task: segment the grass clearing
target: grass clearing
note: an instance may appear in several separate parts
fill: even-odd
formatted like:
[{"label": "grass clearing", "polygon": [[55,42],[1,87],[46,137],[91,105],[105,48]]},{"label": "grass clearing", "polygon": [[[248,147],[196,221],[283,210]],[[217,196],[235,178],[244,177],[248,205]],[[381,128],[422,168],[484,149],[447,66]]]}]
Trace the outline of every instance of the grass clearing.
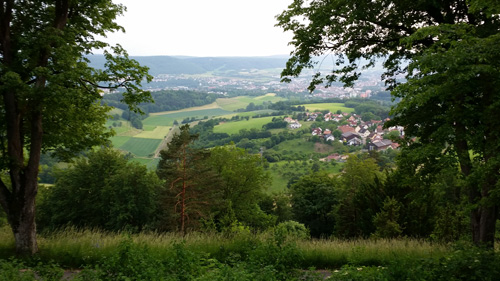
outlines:
[{"label": "grass clearing", "polygon": [[305,108],[311,112],[318,111],[330,110],[330,112],[336,113],[339,109],[340,111],[349,113],[354,112],[354,108],[351,108],[345,107],[343,103],[316,103],[312,104],[302,104]]},{"label": "grass clearing", "polygon": [[171,128],[172,127],[166,126],[156,126],[153,130],[149,131],[144,130],[140,133],[134,136],[134,137],[139,138],[161,139],[164,139],[168,133]]},{"label": "grass clearing", "polygon": [[213,109],[196,110],[184,111],[180,111],[172,113],[168,113],[153,115],[151,115],[143,121],[143,125],[154,126],[171,126],[176,119],[180,123],[184,119],[188,117],[190,118],[193,117],[200,119],[206,116],[210,117],[226,115],[232,112],[224,110],[220,108],[215,108]]},{"label": "grass clearing", "polygon": [[153,116],[168,114],[184,112],[191,111],[196,111],[214,109],[219,108],[217,102],[213,102],[213,103],[201,106],[196,107],[192,107],[179,110],[171,111],[167,111],[151,113],[148,115]]},{"label": "grass clearing", "polygon": [[249,130],[250,129],[254,128],[260,130],[264,124],[271,122],[273,117],[263,117],[261,118],[252,118],[247,121],[248,120],[236,121],[228,122],[220,124],[214,127],[214,132],[219,133],[235,134],[239,132],[240,130],[245,129]]},{"label": "grass clearing", "polygon": [[133,154],[139,157],[152,157],[152,156],[161,142],[161,139],[157,139],[137,138],[134,137],[129,139],[129,140],[119,147],[120,149],[131,152]]}]

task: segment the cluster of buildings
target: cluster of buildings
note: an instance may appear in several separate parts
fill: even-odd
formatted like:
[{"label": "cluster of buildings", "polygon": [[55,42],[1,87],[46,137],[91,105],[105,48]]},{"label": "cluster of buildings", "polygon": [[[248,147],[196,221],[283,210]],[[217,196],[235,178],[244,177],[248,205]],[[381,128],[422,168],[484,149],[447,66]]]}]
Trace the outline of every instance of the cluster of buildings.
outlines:
[{"label": "cluster of buildings", "polygon": [[[370,151],[374,150],[379,151],[385,150],[389,148],[394,149],[398,148],[399,144],[384,138],[384,135],[396,131],[398,136],[404,136],[404,131],[403,127],[399,126],[387,128],[384,129],[383,124],[390,119],[382,120],[371,120],[366,122],[361,120],[361,118],[355,114],[349,115],[348,113],[336,114],[328,113],[324,115],[324,121],[333,121],[338,122],[344,120],[348,123],[337,127],[337,140],[349,146],[365,146]],[[313,128],[311,134],[313,136],[318,136],[322,138],[326,141],[333,141],[336,139],[330,129]],[[308,119],[315,120],[319,113],[313,113],[308,115]]]}]

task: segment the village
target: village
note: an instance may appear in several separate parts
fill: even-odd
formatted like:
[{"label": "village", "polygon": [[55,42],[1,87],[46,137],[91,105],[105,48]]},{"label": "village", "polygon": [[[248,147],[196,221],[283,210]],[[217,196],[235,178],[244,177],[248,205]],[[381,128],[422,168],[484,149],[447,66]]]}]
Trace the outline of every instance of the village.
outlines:
[{"label": "village", "polygon": [[[358,147],[362,150],[367,151],[384,151],[388,149],[395,150],[399,148],[399,144],[395,140],[404,136],[404,128],[399,126],[384,128],[384,123],[390,120],[389,118],[382,120],[375,120],[363,121],[360,115],[353,113],[339,112],[335,113],[329,112],[325,114],[322,112],[306,112],[305,117],[303,121],[315,121],[319,120],[324,121],[323,124],[328,124],[324,128],[311,126],[311,136],[316,137],[317,140],[325,142],[332,142],[337,141],[348,146]],[[335,153],[323,158],[319,161],[329,162],[333,160],[342,162],[348,158],[348,155],[342,155]],[[299,120],[288,117],[283,118],[288,124],[288,128],[293,129],[297,129],[303,127]]]}]

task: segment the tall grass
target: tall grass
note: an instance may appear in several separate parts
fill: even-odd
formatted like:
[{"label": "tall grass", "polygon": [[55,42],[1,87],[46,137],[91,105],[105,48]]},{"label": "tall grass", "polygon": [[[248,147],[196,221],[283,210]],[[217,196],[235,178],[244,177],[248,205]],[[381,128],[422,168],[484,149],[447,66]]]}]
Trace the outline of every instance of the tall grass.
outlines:
[{"label": "tall grass", "polygon": [[[252,234],[236,235],[229,237],[219,234],[192,233],[185,236],[172,233],[159,234],[153,233],[128,234],[124,233],[106,233],[95,230],[80,230],[68,228],[63,230],[45,235],[40,235],[38,239],[40,250],[38,258],[47,261],[54,261],[62,266],[72,268],[79,268],[85,265],[93,265],[106,258],[116,254],[120,243],[126,239],[131,239],[134,244],[140,245],[148,248],[149,255],[159,260],[167,260],[173,253],[173,246],[182,242],[186,249],[197,254],[210,256],[220,261],[224,261],[235,255],[244,255],[248,250],[269,239],[270,235],[265,233],[256,235]],[[425,258],[439,258],[450,251],[446,246],[435,244],[420,240],[405,239],[395,240],[353,240],[349,241],[332,239],[324,239],[320,240],[300,240],[295,242],[303,257],[299,266],[305,269],[311,267],[328,269],[337,268],[347,264],[356,265],[385,265],[399,259],[419,260]],[[5,227],[0,229],[0,258],[5,259],[14,255],[14,242],[10,229]]]}]

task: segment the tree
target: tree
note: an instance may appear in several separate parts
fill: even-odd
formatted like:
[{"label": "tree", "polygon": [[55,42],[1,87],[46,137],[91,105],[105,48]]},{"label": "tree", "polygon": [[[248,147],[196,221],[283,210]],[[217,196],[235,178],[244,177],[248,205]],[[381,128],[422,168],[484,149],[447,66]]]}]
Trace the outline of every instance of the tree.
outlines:
[{"label": "tree", "polygon": [[218,176],[208,163],[210,152],[202,149],[196,149],[191,146],[192,142],[197,139],[197,135],[190,134],[189,125],[187,124],[180,127],[180,132],[174,135],[166,150],[160,152],[161,159],[158,165],[157,172],[158,176],[165,181],[166,188],[162,198],[162,204],[165,209],[165,214],[167,226],[161,228],[179,231],[185,235],[189,229],[196,229],[199,219],[208,217],[210,213],[210,209],[217,204],[217,199],[220,197],[219,190],[220,181]]},{"label": "tree", "polygon": [[[134,108],[134,104],[149,100],[149,93],[140,90],[140,82],[145,78],[151,80],[146,68],[129,59],[127,53],[119,46],[109,48],[108,44],[94,38],[110,32],[123,30],[114,20],[125,11],[122,5],[113,4],[111,0],[81,1],[60,0],[54,1],[24,1],[4,0],[0,6],[0,48],[1,66],[0,93],[2,97],[0,104],[0,170],[9,172],[9,180],[0,180],[0,204],[7,214],[8,220],[14,234],[17,252],[21,254],[34,254],[37,250],[35,215],[35,199],[38,187],[37,179],[41,152],[53,150],[60,156],[68,156],[92,146],[105,144],[111,133],[103,126],[109,107],[99,105],[100,87],[125,89],[123,100]],[[97,70],[89,67],[87,55],[96,49],[103,49],[106,60],[105,70]]]},{"label": "tree", "polygon": [[327,237],[333,233],[335,225],[334,217],[331,214],[338,199],[337,192],[337,181],[324,172],[317,172],[300,178],[296,183],[291,186],[290,190],[292,207],[295,219],[299,222],[305,224],[313,237],[319,237],[323,236]]},{"label": "tree", "polygon": [[70,168],[58,172],[56,184],[41,193],[42,199],[38,208],[37,221],[40,229],[52,229],[59,228],[69,225],[81,228],[85,227],[94,228],[110,231],[141,231],[148,225],[152,225],[157,209],[156,199],[159,192],[160,182],[157,176],[143,165],[133,162],[129,162],[119,151],[108,148],[104,148],[97,151],[88,153],[88,157],[79,157]]},{"label": "tree", "polygon": [[[396,117],[387,125],[400,125],[405,126],[406,144],[403,149],[413,151],[414,171],[423,177],[427,174],[436,172],[436,168],[455,166],[460,168],[463,179],[467,181],[467,192],[471,206],[471,228],[474,243],[493,246],[496,219],[498,214],[498,189],[500,161],[498,154],[500,144],[498,130],[499,94],[498,90],[500,54],[498,50],[500,20],[497,15],[500,10],[498,2],[474,0],[418,1],[399,0],[395,1],[345,1],[341,0],[319,1],[308,1],[296,0],[278,18],[278,25],[295,33],[291,44],[296,47],[282,74],[284,82],[290,80],[289,76],[296,77],[306,68],[314,68],[313,56],[332,52],[335,56],[336,68],[329,74],[325,76],[318,72],[314,75],[309,89],[314,90],[315,86],[323,82],[330,84],[337,80],[351,86],[358,77],[360,67],[373,66],[377,59],[383,59],[386,71],[383,76],[396,99],[401,97],[401,102],[393,108],[392,114]],[[398,82],[395,76],[400,73],[406,73],[406,83]],[[411,137],[418,137],[417,141],[412,141]]]},{"label": "tree", "polygon": [[244,150],[233,145],[225,145],[227,146],[216,147],[211,150],[211,153],[209,165],[214,168],[217,174],[221,177],[222,181],[220,185],[221,191],[221,198],[223,202],[219,209],[220,214],[234,212],[236,219],[247,226],[262,228],[268,228],[273,222],[272,216],[266,215],[260,208],[258,204],[263,198],[265,190],[269,182],[269,174],[264,170],[263,163],[263,159],[258,155],[253,155]]}]

